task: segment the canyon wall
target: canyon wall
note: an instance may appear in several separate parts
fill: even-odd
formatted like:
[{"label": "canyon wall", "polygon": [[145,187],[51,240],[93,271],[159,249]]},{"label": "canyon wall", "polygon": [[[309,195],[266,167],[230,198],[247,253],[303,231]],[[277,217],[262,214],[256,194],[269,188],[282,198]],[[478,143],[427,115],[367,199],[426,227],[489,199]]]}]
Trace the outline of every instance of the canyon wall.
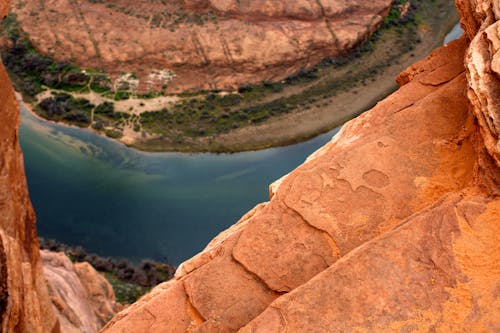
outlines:
[{"label": "canyon wall", "polygon": [[[0,320],[1,333],[22,333],[73,332],[96,333],[120,308],[114,301],[114,294],[108,282],[87,264],[72,264],[64,254],[52,254],[44,251],[43,261],[40,256],[36,226],[36,218],[30,200],[24,171],[23,156],[18,142],[20,121],[19,107],[9,77],[0,62]],[[8,1],[0,0],[0,18],[6,17],[9,6]],[[51,288],[47,289],[47,277]]]},{"label": "canyon wall", "polygon": [[[159,286],[110,321],[102,332],[211,332],[406,331],[500,332],[500,314],[498,309],[500,272],[500,151],[499,147],[500,31],[500,4],[493,0],[457,0],[466,36],[433,52],[430,56],[410,67],[398,77],[400,89],[363,115],[345,125],[340,133],[293,172],[270,186],[270,201],[257,206],[232,227],[215,238],[204,251],[179,267],[175,279]],[[2,332],[58,332],[63,329],[51,304],[38,248],[34,214],[28,195],[21,152],[18,144],[19,110],[8,77],[0,63],[0,313]],[[200,8],[227,3],[226,15],[241,15],[231,9],[231,1],[199,1]],[[62,264],[49,265],[52,273],[69,262],[62,259]],[[93,313],[103,310],[103,319],[110,313],[93,304]],[[3,17],[8,4],[0,0],[0,13]],[[64,291],[61,285],[53,284],[52,294]],[[82,321],[85,316],[83,310],[72,313]],[[109,288],[98,291],[108,296]],[[54,280],[67,273],[57,272]]]},{"label": "canyon wall", "polygon": [[[24,172],[23,157],[18,141],[18,132],[20,124],[19,108],[10,81],[2,64],[0,63],[0,212],[0,315],[2,332],[59,332],[59,325],[51,305],[46,286],[39,255],[35,215],[30,201]],[[0,0],[0,17],[7,15],[8,1]]]},{"label": "canyon wall", "polygon": [[102,69],[117,81],[123,73],[134,73],[132,77],[123,77],[142,91],[163,89],[170,93],[211,89],[233,89],[239,86],[283,79],[303,68],[309,68],[317,64],[327,57],[336,57],[367,40],[388,14],[392,0],[361,1],[357,0],[231,1],[206,1],[194,0],[161,2],[145,0],[136,1],[120,0],[111,2],[62,0],[58,1],[34,1],[20,2],[12,8],[35,47],[43,53],[52,55],[59,60],[72,60],[81,66]]},{"label": "canyon wall", "polygon": [[498,161],[499,75],[498,2],[490,0],[476,1],[457,0],[466,36],[435,51],[425,59],[411,66],[398,77],[399,90],[379,103],[371,110],[346,124],[338,135],[310,157],[305,163],[270,187],[270,201],[257,206],[237,223],[214,239],[205,250],[179,267],[175,279],[159,286],[135,304],[118,314],[104,329],[104,333],[161,331],[178,332],[341,332],[359,331],[380,332],[394,331],[495,332],[500,330],[500,315],[498,311],[500,270],[500,170]]},{"label": "canyon wall", "polygon": [[500,1],[492,1],[489,7],[486,2],[478,0],[470,1],[458,0],[457,5],[465,18],[462,22],[471,41],[466,60],[467,74],[469,85],[468,96],[474,113],[478,120],[486,149],[495,161],[496,165],[500,167],[500,143],[499,139],[500,127],[500,24]]},{"label": "canyon wall", "polygon": [[88,263],[72,263],[64,253],[55,253],[44,250],[40,252],[43,265],[44,273],[47,279],[49,290],[49,294],[61,326],[61,331],[65,333],[93,333],[97,332],[117,313],[121,306],[115,302],[115,296],[112,287],[108,281],[101,275]]},{"label": "canyon wall", "polygon": [[29,197],[24,170],[23,157],[18,142],[18,133],[20,122],[19,108],[8,77],[0,62],[0,304],[1,332],[28,332],[32,333],[59,332],[74,332],[95,333],[121,308],[114,300],[114,293],[109,283],[88,264],[72,264],[65,255],[46,252],[40,258],[36,226],[36,218]]}]

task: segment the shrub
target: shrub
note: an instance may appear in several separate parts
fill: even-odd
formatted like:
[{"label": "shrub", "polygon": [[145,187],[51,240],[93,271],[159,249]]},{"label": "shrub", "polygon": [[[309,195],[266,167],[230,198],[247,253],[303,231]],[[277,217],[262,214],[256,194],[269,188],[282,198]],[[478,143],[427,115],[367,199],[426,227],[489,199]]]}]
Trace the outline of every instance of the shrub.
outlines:
[{"label": "shrub", "polygon": [[101,114],[109,116],[112,116],[114,112],[114,104],[110,102],[103,102],[96,107],[94,111],[97,114]]},{"label": "shrub", "polygon": [[117,139],[122,137],[123,135],[122,131],[111,129],[110,130],[106,130],[105,133],[109,138]]},{"label": "shrub", "polygon": [[130,98],[131,93],[127,91],[117,91],[115,94],[114,99],[115,101],[126,100]]}]

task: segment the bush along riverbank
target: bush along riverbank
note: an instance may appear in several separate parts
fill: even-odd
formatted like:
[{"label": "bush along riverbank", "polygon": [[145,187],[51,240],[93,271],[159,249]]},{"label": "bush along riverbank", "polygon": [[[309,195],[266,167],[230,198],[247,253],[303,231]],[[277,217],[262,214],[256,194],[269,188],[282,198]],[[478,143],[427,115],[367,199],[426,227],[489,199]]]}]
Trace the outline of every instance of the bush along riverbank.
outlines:
[{"label": "bush along riverbank", "polygon": [[[284,122],[269,143],[259,141],[259,132],[249,137],[244,130],[248,128],[262,128],[263,133],[270,130],[263,125],[293,118],[290,123],[298,121],[306,114],[318,113],[322,114],[331,113],[338,105],[340,96],[352,94],[352,98],[365,100],[364,89],[379,89],[378,95],[388,94],[386,85],[379,85],[378,79],[386,79],[383,74],[391,72],[390,80],[405,66],[397,66],[404,58],[424,56],[444,38],[444,31],[455,23],[454,2],[450,0],[394,0],[391,10],[381,26],[370,39],[342,57],[326,59],[319,65],[311,69],[303,69],[281,82],[267,82],[254,86],[243,86],[233,92],[206,91],[197,93],[168,96],[153,92],[141,95],[134,94],[134,73],[125,75],[118,85],[112,83],[105,73],[96,70],[82,69],[68,63],[58,62],[36,51],[12,14],[4,21],[4,38],[11,47],[4,49],[2,56],[16,87],[37,114],[46,119],[88,128],[142,150],[155,151],[197,151],[232,152],[293,143],[337,126],[342,122],[357,115],[370,106],[369,102],[344,112],[338,112],[338,117],[328,117],[326,125],[311,124],[304,134],[294,134],[294,127]],[[229,141],[226,136],[234,133]]]},{"label": "bush along riverbank", "polygon": [[74,262],[87,262],[93,266],[96,270],[103,274],[113,287],[116,299],[119,303],[126,304],[132,304],[141,296],[148,292],[151,288],[161,283],[169,280],[173,278],[176,268],[168,264],[147,260],[138,265],[132,263],[126,259],[119,259],[107,257],[102,257],[95,254],[88,253],[81,247],[74,247],[63,244],[53,240],[46,240],[39,237],[40,249],[55,252],[63,252]]}]

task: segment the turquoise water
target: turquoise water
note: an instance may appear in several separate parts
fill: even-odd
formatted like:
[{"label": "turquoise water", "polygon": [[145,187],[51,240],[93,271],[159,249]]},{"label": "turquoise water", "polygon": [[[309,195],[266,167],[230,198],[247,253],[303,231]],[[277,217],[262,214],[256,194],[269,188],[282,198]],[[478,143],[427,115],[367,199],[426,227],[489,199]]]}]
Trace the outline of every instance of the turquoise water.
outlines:
[{"label": "turquoise water", "polygon": [[268,200],[268,185],[301,164],[307,156],[326,143],[336,133],[337,129],[307,142],[291,146],[260,151],[220,155],[206,154],[150,153],[140,152],[87,131],[42,121],[36,118],[23,108],[20,141],[24,152],[27,177],[32,200],[37,214],[39,234],[46,238],[52,238],[67,244],[80,245],[92,252],[107,256],[124,257],[137,261],[145,258],[164,260],[176,264],[199,252],[214,236],[234,223],[246,212],[258,203]]}]

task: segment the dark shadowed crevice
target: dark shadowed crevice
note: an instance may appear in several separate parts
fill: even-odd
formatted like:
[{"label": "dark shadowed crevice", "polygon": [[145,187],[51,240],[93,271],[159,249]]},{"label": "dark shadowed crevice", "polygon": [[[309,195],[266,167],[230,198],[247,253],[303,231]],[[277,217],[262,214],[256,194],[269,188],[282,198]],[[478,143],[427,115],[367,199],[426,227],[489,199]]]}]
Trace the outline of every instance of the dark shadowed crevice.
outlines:
[{"label": "dark shadowed crevice", "polygon": [[7,268],[6,255],[4,249],[2,238],[0,236],[0,322],[2,322],[3,317],[7,307],[8,301],[8,288],[7,281],[8,275]]}]

